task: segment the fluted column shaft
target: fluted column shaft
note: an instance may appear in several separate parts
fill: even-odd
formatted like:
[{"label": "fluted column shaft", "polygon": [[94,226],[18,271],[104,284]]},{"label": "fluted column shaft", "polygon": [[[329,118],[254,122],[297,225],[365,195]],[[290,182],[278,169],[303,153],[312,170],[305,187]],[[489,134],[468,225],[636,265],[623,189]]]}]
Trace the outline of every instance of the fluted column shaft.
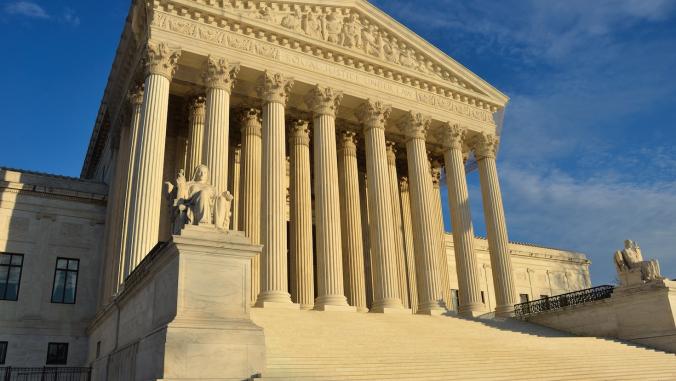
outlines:
[{"label": "fluted column shaft", "polygon": [[494,135],[482,134],[477,140],[475,146],[475,153],[478,163],[486,228],[487,232],[496,299],[496,315],[506,316],[511,314],[517,301],[507,231],[502,200],[495,159],[495,152],[498,142]]},{"label": "fluted column shaft", "polygon": [[438,258],[439,236],[435,221],[434,203],[430,196],[432,195],[432,184],[425,143],[426,132],[429,126],[430,119],[420,114],[411,112],[400,121],[400,127],[408,135],[406,144],[413,227],[413,239],[415,247],[415,264],[419,303],[417,314],[436,314],[445,311],[445,306],[442,297],[441,277]]},{"label": "fluted column shaft", "polygon": [[291,254],[290,278],[291,284],[291,297],[293,302],[300,304],[301,309],[312,309],[314,305],[314,280],[313,257],[312,214],[311,180],[310,167],[310,155],[309,146],[310,142],[308,122],[301,120],[292,121],[289,140],[291,169],[290,176],[290,192]]},{"label": "fluted column shaft", "polygon": [[[240,200],[234,200],[240,203],[239,221],[239,227],[250,240],[252,244],[261,244],[261,188],[262,136],[260,111],[255,109],[248,109],[243,112],[240,118],[242,147],[241,158],[241,169]],[[251,261],[251,303],[255,302],[260,290],[260,255],[256,255]]]},{"label": "fluted column shaft", "polygon": [[211,182],[216,189],[217,194],[227,191],[228,179],[228,154],[230,93],[235,76],[238,70],[238,66],[232,67],[225,59],[209,56],[207,60],[204,75],[204,80],[207,87],[206,96],[206,107],[205,126],[203,146],[203,157],[204,163],[211,171]]},{"label": "fluted column shaft", "polygon": [[136,150],[133,162],[133,169],[127,231],[126,254],[132,259],[128,271],[133,271],[136,266],[158,242],[160,213],[162,194],[163,167],[164,159],[170,82],[175,70],[180,51],[171,49],[162,43],[158,44],[149,41],[147,49],[145,88],[143,101],[142,122],[137,138]]},{"label": "fluted column shaft", "polygon": [[335,119],[336,112],[343,94],[330,88],[317,86],[306,96],[306,102],[313,113],[313,121],[315,200],[317,251],[317,298],[315,302],[315,309],[324,310],[333,306],[348,307],[347,300],[344,294],[341,233],[340,204],[338,182]]},{"label": "fluted column shaft", "polygon": [[366,297],[362,221],[357,157],[356,136],[353,131],[345,131],[340,134],[338,163],[341,203],[342,239],[345,294],[350,305],[356,307],[358,311],[364,312],[368,311],[366,304]]},{"label": "fluted column shaft", "polygon": [[451,305],[450,285],[448,264],[445,241],[445,233],[441,200],[440,183],[440,174],[441,170],[436,162],[431,167],[432,191],[431,199],[434,201],[434,213],[435,225],[438,233],[439,241],[438,258],[439,264],[440,278],[442,289],[442,296],[447,307]]},{"label": "fluted column shaft", "polygon": [[358,108],[357,116],[363,124],[366,156],[369,221],[371,228],[370,233],[372,271],[374,278],[374,298],[371,312],[384,312],[402,309],[402,305],[399,284],[399,273],[394,228],[393,206],[390,187],[390,181],[386,150],[385,131],[385,121],[389,118],[391,107],[380,102],[368,100]]},{"label": "fluted column shaft", "polygon": [[402,221],[404,236],[406,259],[406,269],[407,273],[410,299],[410,305],[413,313],[417,313],[418,303],[418,297],[416,276],[415,267],[415,261],[413,237],[413,231],[411,211],[408,177],[402,177],[399,184],[401,197]]},{"label": "fluted column shaft", "polygon": [[188,179],[192,179],[195,168],[203,163],[202,158],[204,135],[205,111],[205,97],[195,97],[189,106],[189,129],[188,152],[188,164],[186,170],[186,175]]},{"label": "fluted column shaft", "polygon": [[262,176],[262,218],[261,229],[263,248],[261,259],[261,291],[256,302],[258,306],[286,304],[291,304],[291,299],[288,291],[287,264],[286,193],[285,111],[289,91],[294,81],[285,78],[278,74],[271,74],[267,72],[260,79],[258,90],[259,94],[263,99],[262,124],[263,159]]},{"label": "fluted column shaft", "polygon": [[241,182],[241,145],[237,145],[233,150],[232,174],[231,179],[231,186],[232,192],[235,202],[232,206],[231,227],[229,227],[233,230],[240,230],[239,223],[239,215],[240,211],[239,204],[241,188],[240,184]]},{"label": "fluted column shaft", "polygon": [[474,246],[474,236],[468,190],[462,150],[462,146],[466,132],[457,126],[447,126],[447,137],[444,142],[448,145],[444,152],[444,157],[448,198],[450,208],[455,258],[459,292],[459,302],[458,313],[465,316],[475,316],[481,313],[483,306],[481,299],[481,289],[478,262]]},{"label": "fluted column shaft", "polygon": [[402,221],[401,215],[400,196],[396,164],[396,151],[393,143],[387,142],[387,156],[389,179],[389,186],[392,205],[393,223],[393,230],[395,243],[397,267],[399,280],[399,290],[401,297],[402,303],[405,308],[410,308],[408,286],[406,270],[406,263]]}]

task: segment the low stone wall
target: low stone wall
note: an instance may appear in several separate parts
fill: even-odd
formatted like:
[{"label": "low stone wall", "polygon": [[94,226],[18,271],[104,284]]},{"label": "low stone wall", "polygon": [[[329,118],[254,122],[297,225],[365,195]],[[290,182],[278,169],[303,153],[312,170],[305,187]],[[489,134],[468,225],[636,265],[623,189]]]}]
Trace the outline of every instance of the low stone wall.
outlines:
[{"label": "low stone wall", "polygon": [[526,317],[526,321],[582,336],[596,336],[626,340],[650,347],[670,352],[676,353],[676,282],[665,280],[657,280],[638,286],[616,288],[611,298],[587,304],[570,306],[557,310],[543,312]]}]

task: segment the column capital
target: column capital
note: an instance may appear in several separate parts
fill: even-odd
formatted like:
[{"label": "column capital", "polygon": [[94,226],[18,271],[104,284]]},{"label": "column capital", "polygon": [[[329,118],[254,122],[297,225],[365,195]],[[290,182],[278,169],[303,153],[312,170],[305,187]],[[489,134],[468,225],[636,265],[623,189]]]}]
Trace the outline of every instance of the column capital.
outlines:
[{"label": "column capital", "polygon": [[190,99],[188,107],[189,115],[189,119],[193,119],[205,116],[205,104],[206,98],[201,95],[194,97]]},{"label": "column capital", "polygon": [[223,89],[230,93],[233,85],[234,85],[235,79],[240,69],[239,64],[230,64],[225,58],[208,55],[202,75],[205,84],[208,88]]},{"label": "column capital", "polygon": [[466,140],[467,136],[467,129],[457,124],[452,124],[448,122],[443,125],[441,135],[442,144],[447,148],[453,149],[457,149],[461,150],[463,144]]},{"label": "column capital", "polygon": [[342,91],[336,90],[330,87],[324,87],[316,84],[315,87],[305,96],[305,102],[314,114],[323,115],[327,115],[335,117],[343,95]]},{"label": "column capital", "polygon": [[266,70],[263,75],[259,77],[258,84],[256,88],[259,97],[262,98],[265,103],[280,103],[286,106],[291,89],[294,84],[294,79],[275,72],[270,72]]},{"label": "column capital", "polygon": [[425,140],[431,121],[430,117],[418,112],[409,111],[407,114],[398,121],[398,126],[402,132],[406,135],[407,139],[420,139]]},{"label": "column capital", "polygon": [[241,130],[242,135],[253,135],[257,136],[262,137],[262,126],[261,111],[257,109],[252,108],[248,108],[240,111],[238,117],[241,123]]},{"label": "column capital", "polygon": [[395,165],[396,161],[396,143],[391,141],[386,141],[386,153],[387,157],[388,165]]},{"label": "column capital", "polygon": [[295,145],[304,145],[309,147],[310,139],[309,121],[300,119],[295,119],[290,122],[289,133],[289,140],[290,144]]},{"label": "column capital", "polygon": [[144,89],[144,84],[141,83],[136,85],[130,90],[128,94],[128,98],[132,105],[133,106],[138,106],[142,105],[143,101]]},{"label": "column capital", "polygon": [[355,115],[364,126],[365,131],[371,128],[379,128],[384,129],[386,120],[388,119],[391,113],[391,106],[384,104],[380,101],[375,101],[368,99],[360,105],[355,113]]},{"label": "column capital", "polygon": [[474,153],[477,160],[480,160],[486,158],[495,158],[496,153],[499,143],[499,139],[496,135],[482,132],[478,134],[471,139],[470,145]]},{"label": "column capital", "polygon": [[430,171],[433,187],[436,189],[440,189],[441,167],[434,162],[436,161],[431,161],[430,164]]},{"label": "column capital", "polygon": [[356,157],[357,153],[357,146],[356,148],[357,140],[357,136],[356,132],[349,130],[344,130],[338,133],[338,143],[339,149],[343,151],[343,154]]},{"label": "column capital", "polygon": [[164,76],[171,81],[172,78],[176,71],[178,60],[181,55],[181,49],[177,47],[171,47],[167,44],[163,42],[147,41],[146,50],[144,59],[145,63],[145,75],[147,76],[153,74]]}]

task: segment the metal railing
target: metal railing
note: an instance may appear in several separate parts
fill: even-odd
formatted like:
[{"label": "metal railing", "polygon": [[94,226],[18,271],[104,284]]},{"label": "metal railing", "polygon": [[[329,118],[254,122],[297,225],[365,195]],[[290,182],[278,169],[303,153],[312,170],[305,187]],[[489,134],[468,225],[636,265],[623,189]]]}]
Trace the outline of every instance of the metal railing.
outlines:
[{"label": "metal railing", "polygon": [[39,368],[17,367],[0,367],[0,381],[91,381],[91,368],[77,367],[45,367]]},{"label": "metal railing", "polygon": [[568,306],[577,305],[609,298],[613,294],[614,286],[610,285],[604,285],[558,295],[518,304],[515,305],[515,317],[523,317],[542,312],[560,309]]}]

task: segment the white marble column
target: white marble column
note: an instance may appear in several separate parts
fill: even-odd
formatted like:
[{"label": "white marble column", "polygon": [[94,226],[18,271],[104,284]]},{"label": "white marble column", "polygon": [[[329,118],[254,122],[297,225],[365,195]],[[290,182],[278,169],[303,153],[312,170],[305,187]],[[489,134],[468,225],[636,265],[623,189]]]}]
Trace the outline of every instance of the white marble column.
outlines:
[{"label": "white marble column", "polygon": [[313,114],[313,129],[315,196],[315,217],[317,245],[317,298],[315,302],[315,309],[319,310],[342,309],[349,309],[344,293],[343,276],[340,207],[338,181],[335,119],[338,107],[342,98],[342,93],[331,88],[316,85],[307,95],[305,101]]},{"label": "white marble column", "polygon": [[365,278],[361,207],[360,197],[358,164],[357,159],[356,132],[346,130],[339,133],[338,158],[338,168],[340,189],[342,232],[343,265],[345,294],[348,300],[349,305],[356,307],[358,312],[367,312]]},{"label": "white marble column", "polygon": [[396,164],[396,150],[395,143],[391,142],[386,142],[386,147],[388,167],[390,195],[392,204],[393,224],[398,272],[399,282],[399,290],[403,306],[406,308],[410,308],[408,292],[408,284],[406,272],[406,267],[405,248],[403,234],[403,230],[400,201],[400,196]]},{"label": "white marble column", "polygon": [[456,125],[445,125],[443,141],[445,146],[444,155],[448,199],[451,216],[452,229],[459,294],[459,302],[458,311],[461,316],[477,316],[482,313],[483,309],[479,271],[479,267],[474,245],[474,236],[468,190],[462,149],[466,136],[466,130]]},{"label": "white marble column", "polygon": [[240,230],[239,223],[239,203],[241,192],[240,194],[241,172],[241,144],[237,144],[232,151],[232,174],[230,177],[230,181],[233,197],[235,201],[232,206],[231,224],[230,229],[235,230]]},{"label": "white marble column", "polygon": [[451,297],[448,262],[446,250],[445,237],[445,232],[441,200],[440,181],[441,171],[440,164],[435,160],[430,161],[430,174],[432,182],[432,194],[434,217],[436,227],[439,240],[438,258],[439,264],[440,278],[442,289],[442,296],[447,307],[451,306]]},{"label": "white marble column", "polygon": [[290,156],[290,222],[291,229],[290,236],[291,249],[290,258],[291,264],[290,268],[291,296],[293,302],[299,304],[301,309],[312,309],[314,305],[314,280],[313,257],[312,212],[311,178],[310,167],[310,152],[309,147],[310,141],[308,121],[300,120],[293,120],[290,126],[289,140]]},{"label": "white marble column", "polygon": [[359,180],[359,189],[361,212],[361,224],[363,244],[362,244],[364,256],[364,273],[365,281],[366,307],[369,308],[373,305],[373,300],[374,278],[372,269],[370,237],[371,233],[371,226],[369,222],[368,194],[367,183],[367,179],[364,170],[360,168],[358,182]]},{"label": "white marble column", "polygon": [[136,150],[133,162],[131,193],[126,240],[126,255],[130,256],[131,264],[128,271],[132,271],[158,242],[162,193],[163,168],[165,147],[170,82],[175,71],[181,50],[172,48],[165,44],[149,41],[147,45],[145,67],[145,75],[142,124],[137,137]]},{"label": "white marble column", "polygon": [[263,99],[262,126],[263,161],[262,168],[262,214],[261,231],[263,247],[261,258],[261,291],[257,299],[256,305],[260,307],[293,307],[288,290],[287,266],[288,262],[287,250],[286,201],[286,194],[285,109],[290,91],[294,81],[279,74],[266,71],[260,79],[257,89],[259,96]]},{"label": "white marble column", "polygon": [[473,140],[472,145],[478,163],[485,219],[496,299],[496,316],[508,316],[513,312],[514,304],[518,303],[515,286],[503,206],[495,159],[498,138],[491,134],[481,133]]},{"label": "white marble column", "polygon": [[206,109],[203,148],[203,161],[210,171],[210,180],[218,194],[227,191],[228,176],[229,120],[230,94],[235,77],[239,70],[239,65],[231,65],[226,59],[214,57],[210,55],[207,59],[203,75],[206,88]]},{"label": "white marble column", "polygon": [[205,98],[202,96],[198,96],[190,100],[188,112],[189,112],[189,129],[188,152],[188,156],[186,172],[186,179],[192,179],[195,168],[203,163],[202,157],[204,134],[205,112]]},{"label": "white marble column", "polygon": [[442,298],[441,276],[438,264],[438,258],[439,238],[435,220],[434,201],[430,198],[432,194],[430,172],[425,143],[426,135],[430,122],[429,118],[419,113],[410,112],[400,120],[399,127],[407,136],[406,144],[413,230],[413,237],[415,249],[415,265],[419,304],[417,314],[439,314],[445,312],[445,304]]},{"label": "white marble column", "polygon": [[411,209],[410,201],[409,184],[407,177],[401,177],[399,184],[401,200],[402,221],[404,236],[406,259],[406,268],[410,299],[410,305],[413,313],[417,313],[418,303],[418,297],[416,276],[415,267],[415,261],[413,237],[413,231]]},{"label": "white marble column", "polygon": [[371,312],[389,312],[404,311],[401,299],[399,284],[399,276],[395,236],[389,173],[387,158],[385,136],[385,123],[391,113],[391,107],[378,101],[368,100],[357,109],[357,116],[363,126],[365,142],[369,218],[370,226],[371,262],[373,266],[372,271],[374,278],[374,298]]},{"label": "white marble column", "polygon": [[[252,244],[261,244],[261,179],[262,145],[261,112],[256,109],[245,109],[239,116],[242,146],[241,161],[241,167],[240,200],[234,199],[240,204],[239,227],[250,240]],[[252,260],[251,267],[251,302],[254,303],[260,291],[260,256],[256,255]]]}]

